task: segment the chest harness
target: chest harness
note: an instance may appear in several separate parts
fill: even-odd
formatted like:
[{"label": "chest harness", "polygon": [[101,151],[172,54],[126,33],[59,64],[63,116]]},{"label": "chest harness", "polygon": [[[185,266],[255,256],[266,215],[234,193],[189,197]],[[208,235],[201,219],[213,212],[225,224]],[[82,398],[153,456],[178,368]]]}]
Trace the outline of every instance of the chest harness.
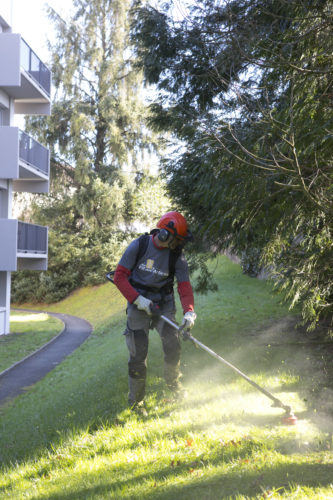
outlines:
[{"label": "chest harness", "polygon": [[[129,283],[136,289],[148,292],[156,293],[160,293],[164,297],[169,294],[173,293],[175,270],[177,260],[182,253],[182,249],[170,250],[169,255],[169,275],[167,279],[167,283],[163,287],[159,288],[144,285],[134,280],[130,276]],[[139,261],[144,255],[148,247],[151,236],[155,234],[160,230],[153,229],[149,234],[147,232],[139,237],[139,248],[134,266],[133,265],[132,270],[134,269]]]}]

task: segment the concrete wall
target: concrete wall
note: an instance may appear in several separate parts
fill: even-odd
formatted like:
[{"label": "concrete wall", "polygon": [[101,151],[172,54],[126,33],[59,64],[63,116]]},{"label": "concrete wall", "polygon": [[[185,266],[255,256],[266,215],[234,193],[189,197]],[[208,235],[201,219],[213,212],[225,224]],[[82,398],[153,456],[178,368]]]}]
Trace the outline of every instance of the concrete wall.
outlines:
[{"label": "concrete wall", "polygon": [[17,249],[18,227],[18,221],[15,219],[0,219],[0,236],[1,240],[0,249],[0,271],[17,271]]},{"label": "concrete wall", "polygon": [[[19,34],[7,33],[0,33],[0,67],[2,71],[0,71],[0,86],[4,87],[11,86],[19,87],[21,84],[20,55],[21,36]],[[5,71],[2,69],[5,68]]]},{"label": "concrete wall", "polygon": [[0,129],[0,177],[3,179],[14,179],[18,178],[19,174],[19,130],[17,127],[3,126]]},{"label": "concrete wall", "polygon": [[0,271],[0,334],[8,334],[10,331],[10,303],[11,281],[11,272],[4,272]]},{"label": "concrete wall", "polygon": [[9,333],[11,278],[11,270],[24,269],[47,270],[47,254],[18,253],[18,221],[12,218],[12,202],[13,190],[31,192],[48,192],[49,186],[49,175],[41,172],[25,160],[20,159],[20,153],[19,128],[13,127],[14,121],[14,113],[27,114],[50,114],[49,79],[47,81],[47,92],[45,92],[45,81],[39,77],[42,73],[35,74],[30,65],[24,66],[29,55],[31,49],[22,42],[20,34],[13,34],[11,29],[12,17],[12,0],[0,0],[0,334]]}]

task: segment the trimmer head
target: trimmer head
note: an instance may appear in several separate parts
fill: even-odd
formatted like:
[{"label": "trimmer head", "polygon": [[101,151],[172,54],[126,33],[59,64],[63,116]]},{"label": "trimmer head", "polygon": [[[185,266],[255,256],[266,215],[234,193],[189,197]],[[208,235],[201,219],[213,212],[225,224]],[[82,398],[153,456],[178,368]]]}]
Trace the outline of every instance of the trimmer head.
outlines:
[{"label": "trimmer head", "polygon": [[294,414],[292,410],[291,406],[285,405],[280,401],[276,399],[275,398],[274,404],[271,406],[282,408],[287,413],[282,417],[282,422],[286,425],[296,425],[298,420],[296,416]]},{"label": "trimmer head", "polygon": [[286,425],[296,425],[298,420],[296,416],[294,414],[290,406],[284,406],[285,412],[286,410],[286,414],[282,419],[283,423]]},{"label": "trimmer head", "polygon": [[284,416],[282,420],[285,425],[296,425],[298,421],[297,417],[293,414],[292,415],[288,415]]}]

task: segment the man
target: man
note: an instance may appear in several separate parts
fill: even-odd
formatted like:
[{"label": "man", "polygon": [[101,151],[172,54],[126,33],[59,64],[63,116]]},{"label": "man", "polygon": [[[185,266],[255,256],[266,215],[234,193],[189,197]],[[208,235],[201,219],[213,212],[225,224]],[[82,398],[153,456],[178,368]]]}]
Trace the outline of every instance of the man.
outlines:
[{"label": "man", "polygon": [[129,381],[129,389],[128,402],[130,407],[134,409],[143,404],[145,392],[149,329],[155,327],[161,337],[164,355],[164,378],[169,389],[176,395],[180,393],[181,387],[179,382],[180,374],[180,341],[178,331],[162,320],[152,318],[151,309],[152,303],[158,304],[160,312],[174,322],[176,310],[173,287],[174,275],[178,284],[178,291],[184,314],[182,325],[192,329],[196,316],[194,309],[194,300],[192,288],[189,279],[188,266],[182,250],[187,241],[192,240],[192,235],[188,229],[186,220],[179,212],[174,211],[164,214],[157,224],[157,229],[151,231],[150,235],[141,236],[132,242],[125,251],[119,262],[114,275],[114,282],[120,291],[128,301],[127,312],[127,326],[124,333],[129,353],[128,369]]}]

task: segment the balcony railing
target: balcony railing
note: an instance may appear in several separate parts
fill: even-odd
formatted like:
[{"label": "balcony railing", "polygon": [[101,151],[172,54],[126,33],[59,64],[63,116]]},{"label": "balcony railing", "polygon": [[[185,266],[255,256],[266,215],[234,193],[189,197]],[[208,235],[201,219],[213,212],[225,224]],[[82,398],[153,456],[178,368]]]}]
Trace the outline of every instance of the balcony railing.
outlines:
[{"label": "balcony railing", "polygon": [[47,254],[47,236],[48,232],[47,227],[26,223],[18,221],[18,232],[17,251],[20,253],[30,253]]},{"label": "balcony railing", "polygon": [[27,163],[45,174],[49,176],[49,150],[43,146],[26,133],[20,130],[19,133],[19,157]]},{"label": "balcony railing", "polygon": [[50,96],[51,78],[51,72],[24,40],[21,37],[21,64],[23,68],[40,86],[44,90],[48,96]]}]

